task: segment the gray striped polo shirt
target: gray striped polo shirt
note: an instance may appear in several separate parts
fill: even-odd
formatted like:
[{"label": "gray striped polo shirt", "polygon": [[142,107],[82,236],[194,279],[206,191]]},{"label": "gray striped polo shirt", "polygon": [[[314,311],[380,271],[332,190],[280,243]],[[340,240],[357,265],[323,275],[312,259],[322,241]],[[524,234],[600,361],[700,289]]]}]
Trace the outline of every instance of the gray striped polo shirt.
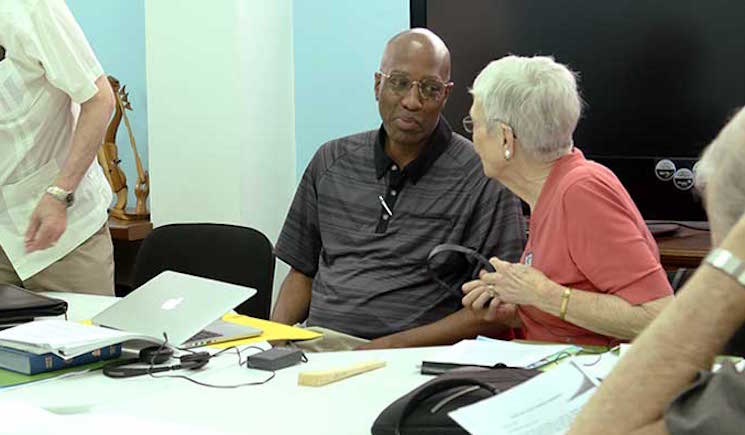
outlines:
[{"label": "gray striped polo shirt", "polygon": [[459,292],[439,287],[429,276],[425,261],[431,249],[439,243],[454,243],[473,248],[485,255],[518,262],[525,243],[525,229],[519,200],[499,183],[484,177],[480,160],[471,142],[451,130],[445,119],[441,118],[427,146],[418,158],[402,169],[397,167],[384,152],[385,132],[383,128],[329,141],[318,150],[304,173],[275,248],[276,256],[295,269],[314,279],[308,320],[308,326],[321,326],[365,338],[371,339],[434,322],[459,310],[461,306]]}]

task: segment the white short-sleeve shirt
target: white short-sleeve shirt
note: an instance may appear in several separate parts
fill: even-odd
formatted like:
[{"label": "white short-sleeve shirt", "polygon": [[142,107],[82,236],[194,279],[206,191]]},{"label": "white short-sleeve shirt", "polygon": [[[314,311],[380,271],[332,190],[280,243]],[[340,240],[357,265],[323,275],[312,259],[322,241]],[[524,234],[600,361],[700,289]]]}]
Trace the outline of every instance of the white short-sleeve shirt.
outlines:
[{"label": "white short-sleeve shirt", "polygon": [[95,81],[103,71],[84,35],[63,0],[0,0],[0,44],[5,50],[5,58],[0,63],[0,244],[20,278],[25,280],[66,255],[86,240],[105,223],[112,195],[109,185],[98,163],[94,160],[75,191],[76,201],[67,211],[67,229],[53,247],[28,254],[24,250],[24,237],[31,214],[48,186],[53,183],[68,155],[80,104],[92,98],[98,91]]}]

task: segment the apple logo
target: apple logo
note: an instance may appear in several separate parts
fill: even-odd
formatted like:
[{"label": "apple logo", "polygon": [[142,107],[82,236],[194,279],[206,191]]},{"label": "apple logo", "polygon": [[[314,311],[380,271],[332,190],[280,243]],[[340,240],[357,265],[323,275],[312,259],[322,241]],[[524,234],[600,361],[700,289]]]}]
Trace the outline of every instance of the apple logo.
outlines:
[{"label": "apple logo", "polygon": [[184,299],[183,297],[178,297],[180,298],[174,298],[166,300],[160,307],[164,310],[171,310],[175,308],[180,304],[182,303]]}]

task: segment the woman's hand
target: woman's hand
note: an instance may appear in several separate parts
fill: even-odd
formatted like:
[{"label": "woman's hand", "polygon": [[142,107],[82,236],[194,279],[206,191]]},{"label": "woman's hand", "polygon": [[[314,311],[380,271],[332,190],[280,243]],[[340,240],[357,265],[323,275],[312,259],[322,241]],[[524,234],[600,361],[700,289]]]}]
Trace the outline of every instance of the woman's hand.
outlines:
[{"label": "woman's hand", "polygon": [[493,256],[489,261],[497,271],[489,273],[484,270],[480,272],[480,279],[463,284],[462,290],[466,295],[463,299],[464,306],[468,306],[478,313],[484,313],[484,309],[489,308],[493,309],[498,307],[502,304],[527,305],[538,305],[544,289],[556,285],[540,271],[527,265],[504,262]]}]

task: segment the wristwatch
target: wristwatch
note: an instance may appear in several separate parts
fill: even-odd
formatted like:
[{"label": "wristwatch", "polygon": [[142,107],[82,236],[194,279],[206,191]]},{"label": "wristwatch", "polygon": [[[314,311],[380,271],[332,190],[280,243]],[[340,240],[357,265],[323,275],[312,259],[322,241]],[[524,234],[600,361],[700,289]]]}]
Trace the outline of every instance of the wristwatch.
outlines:
[{"label": "wristwatch", "polygon": [[46,189],[46,193],[64,204],[68,208],[73,205],[74,201],[74,193],[71,191],[67,191],[55,185],[51,185]]}]

